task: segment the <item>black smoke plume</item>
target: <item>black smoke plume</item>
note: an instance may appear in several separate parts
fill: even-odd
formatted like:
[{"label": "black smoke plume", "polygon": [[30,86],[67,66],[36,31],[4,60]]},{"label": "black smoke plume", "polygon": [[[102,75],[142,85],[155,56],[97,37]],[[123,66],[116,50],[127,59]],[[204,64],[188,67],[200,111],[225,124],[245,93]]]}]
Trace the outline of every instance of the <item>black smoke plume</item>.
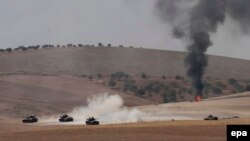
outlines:
[{"label": "black smoke plume", "polygon": [[187,68],[187,74],[192,80],[193,87],[196,89],[196,95],[202,95],[202,91],[204,87],[202,80],[203,76],[205,72],[205,69],[208,64],[208,56],[205,54],[207,50],[212,44],[210,36],[211,33],[216,33],[219,24],[223,24],[227,16],[229,16],[238,22],[244,34],[245,33],[249,33],[250,21],[250,0],[157,0],[156,6],[159,12],[161,18],[172,26],[173,30],[173,34],[175,38],[183,39],[188,42],[188,54],[185,61]]}]

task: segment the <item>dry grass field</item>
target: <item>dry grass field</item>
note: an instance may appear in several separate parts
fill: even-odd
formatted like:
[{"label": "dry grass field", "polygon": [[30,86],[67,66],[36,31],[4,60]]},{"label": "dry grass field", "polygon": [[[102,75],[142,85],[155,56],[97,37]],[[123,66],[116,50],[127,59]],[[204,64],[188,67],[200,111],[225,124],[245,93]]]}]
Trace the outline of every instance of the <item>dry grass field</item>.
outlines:
[{"label": "dry grass field", "polygon": [[[141,141],[150,141],[154,140],[159,141],[164,141],[168,140],[173,141],[211,141],[209,140],[218,141],[222,141],[226,140],[226,125],[231,124],[250,124],[250,113],[249,111],[250,105],[249,101],[250,93],[245,93],[234,95],[212,99],[208,99],[201,102],[185,102],[169,104],[154,105],[134,107],[148,114],[161,116],[162,117],[168,117],[162,121],[147,121],[149,122],[141,121],[136,123],[116,124],[108,124],[96,126],[88,126],[83,124],[79,125],[67,125],[63,124],[51,125],[47,125],[38,123],[32,124],[22,124],[20,119],[10,119],[2,118],[0,121],[1,128],[0,133],[0,141],[25,141],[29,140],[36,141],[66,141],[70,140],[79,141],[85,140],[86,141],[108,141],[106,140],[115,141],[117,140],[132,141],[136,140]],[[219,117],[219,121],[204,121],[203,117],[209,113],[215,114]],[[190,120],[177,119],[178,117],[185,117]],[[166,119],[172,116],[175,120]],[[234,116],[239,116],[239,118],[231,118]]]},{"label": "dry grass field", "polygon": [[[250,92],[205,99],[200,102],[191,102],[187,101],[177,103],[159,104],[159,99],[154,100],[136,96],[110,87],[104,84],[103,81],[95,79],[91,81],[78,76],[85,74],[92,74],[96,75],[99,73],[106,77],[115,72],[121,71],[133,75],[136,80],[141,73],[145,73],[160,80],[162,75],[173,78],[177,75],[185,75],[185,67],[183,61],[185,57],[186,53],[136,48],[95,48],[86,47],[82,48],[58,48],[21,51],[0,54],[0,141],[79,141],[156,141],[171,140],[178,141],[182,140],[193,141],[224,141],[226,138],[226,125],[231,124],[250,124]],[[97,126],[85,126],[83,118],[81,123],[74,124],[61,124],[55,120],[56,124],[40,122],[41,117],[45,118],[70,112],[75,108],[81,106],[86,106],[88,97],[102,93],[115,94],[120,96],[124,102],[123,116],[130,112],[131,108],[143,113],[139,115],[137,122],[133,123],[111,124],[105,124],[100,119],[101,125]],[[209,66],[206,75],[219,80],[233,78],[244,81],[250,78],[250,61],[214,56],[210,56]],[[39,118],[39,122],[34,124],[26,124],[20,123],[24,116],[30,114],[36,114]],[[203,121],[203,118],[210,114],[220,117],[218,121]],[[137,83],[142,84],[141,80],[139,78]],[[230,86],[227,90],[232,90]]]},{"label": "dry grass field", "polygon": [[144,99],[139,98],[133,95],[128,95],[124,94],[103,86],[102,84],[91,82],[78,77],[66,75],[7,75],[3,76],[0,76],[0,116],[6,117],[16,118],[20,118],[31,113],[38,115],[49,115],[63,113],[71,111],[74,107],[85,106],[88,98],[94,95],[103,94],[101,93],[117,94],[121,96],[124,100],[126,106],[133,106],[153,104],[153,103]]},{"label": "dry grass field", "polygon": [[[85,74],[96,74],[100,73],[104,75],[108,75],[118,71],[125,72],[134,75],[144,73],[154,76],[160,76],[164,75],[166,76],[185,75],[186,71],[184,63],[184,59],[186,55],[184,52],[168,51],[138,48],[98,47],[87,47],[83,48],[54,48],[34,50],[20,51],[9,53],[0,53],[0,72],[33,72],[54,73],[58,74],[63,73],[78,75]],[[210,76],[214,78],[230,78],[245,79],[250,78],[250,61],[246,60],[229,58],[226,57],[210,56],[209,63],[206,73],[206,76]]]},{"label": "dry grass field", "polygon": [[132,141],[136,140],[141,141],[168,141],[166,140],[175,141],[216,141],[222,141],[226,140],[226,125],[231,124],[250,124],[250,118],[247,119],[235,119],[215,121],[194,121],[190,120],[186,121],[185,120],[177,121],[150,122],[144,122],[128,124],[105,125],[95,126],[88,126],[84,125],[72,126],[50,126],[28,125],[20,125],[20,123],[13,123],[7,124],[1,122],[1,126],[0,137],[1,141],[25,141],[29,140],[36,141],[58,141],[56,140],[65,141],[73,140],[76,141],[115,141],[119,140],[124,141]]}]

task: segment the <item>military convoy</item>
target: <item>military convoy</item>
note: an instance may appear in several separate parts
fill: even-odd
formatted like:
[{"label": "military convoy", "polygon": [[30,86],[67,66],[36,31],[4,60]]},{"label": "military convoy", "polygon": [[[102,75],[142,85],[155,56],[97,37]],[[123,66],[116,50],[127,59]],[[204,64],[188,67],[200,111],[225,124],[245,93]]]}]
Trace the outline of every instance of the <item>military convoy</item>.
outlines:
[{"label": "military convoy", "polygon": [[[38,122],[38,118],[34,115],[30,115],[28,116],[24,119],[21,121],[24,123],[33,123]],[[73,117],[68,116],[67,114],[63,114],[58,120],[60,121],[58,122],[72,122],[74,121]],[[99,125],[99,121],[98,121],[93,117],[89,117],[86,121],[86,123],[85,121],[86,125]]]},{"label": "military convoy", "polygon": [[[31,116],[28,116],[24,119],[21,121],[24,123],[33,123],[38,122],[38,118],[34,115],[29,115]],[[72,122],[74,121],[73,117],[71,117],[66,114],[65,114],[61,116],[60,115],[59,122]],[[87,118],[86,122],[85,120],[86,125],[98,125],[100,124],[99,121],[97,121],[94,117],[91,117]],[[218,117],[214,116],[211,113],[210,115],[204,118],[204,120],[218,120]]]}]

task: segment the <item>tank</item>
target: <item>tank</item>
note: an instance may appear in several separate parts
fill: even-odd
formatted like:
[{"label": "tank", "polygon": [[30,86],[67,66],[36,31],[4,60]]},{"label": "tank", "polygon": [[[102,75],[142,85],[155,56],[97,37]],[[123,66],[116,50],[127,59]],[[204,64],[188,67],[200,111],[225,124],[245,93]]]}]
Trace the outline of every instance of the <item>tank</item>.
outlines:
[{"label": "tank", "polygon": [[73,122],[73,117],[71,117],[66,114],[65,114],[61,116],[60,115],[59,122]]},{"label": "tank", "polygon": [[21,121],[24,123],[33,123],[38,122],[38,117],[37,119],[35,115],[31,115],[29,116],[28,116],[24,119]]},{"label": "tank", "polygon": [[206,120],[218,120],[218,117],[214,116],[211,114],[207,117],[203,119]]},{"label": "tank", "polygon": [[89,117],[86,121],[86,125],[99,125],[99,121],[98,121],[93,117]]}]

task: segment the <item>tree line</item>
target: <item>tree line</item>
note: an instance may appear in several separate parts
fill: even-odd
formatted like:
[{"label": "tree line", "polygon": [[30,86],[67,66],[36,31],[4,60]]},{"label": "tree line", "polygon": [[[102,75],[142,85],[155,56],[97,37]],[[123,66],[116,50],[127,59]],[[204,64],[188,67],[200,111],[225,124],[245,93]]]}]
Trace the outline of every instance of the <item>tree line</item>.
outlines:
[{"label": "tree line", "polygon": [[[24,46],[22,45],[15,48],[12,48],[0,49],[0,52],[6,52],[11,53],[9,52],[19,51],[34,50],[40,49],[53,48],[75,48],[88,47],[111,47],[112,45],[110,43],[106,45],[102,44],[103,43],[98,43],[98,45],[97,46],[95,45],[86,45],[80,44],[80,43],[76,45],[77,44],[72,44],[71,43],[64,45],[59,45],[61,44],[57,45],[48,44],[42,45],[36,45]],[[118,47],[124,47],[123,45],[119,45]],[[133,48],[133,46],[130,46],[130,48]]]}]

